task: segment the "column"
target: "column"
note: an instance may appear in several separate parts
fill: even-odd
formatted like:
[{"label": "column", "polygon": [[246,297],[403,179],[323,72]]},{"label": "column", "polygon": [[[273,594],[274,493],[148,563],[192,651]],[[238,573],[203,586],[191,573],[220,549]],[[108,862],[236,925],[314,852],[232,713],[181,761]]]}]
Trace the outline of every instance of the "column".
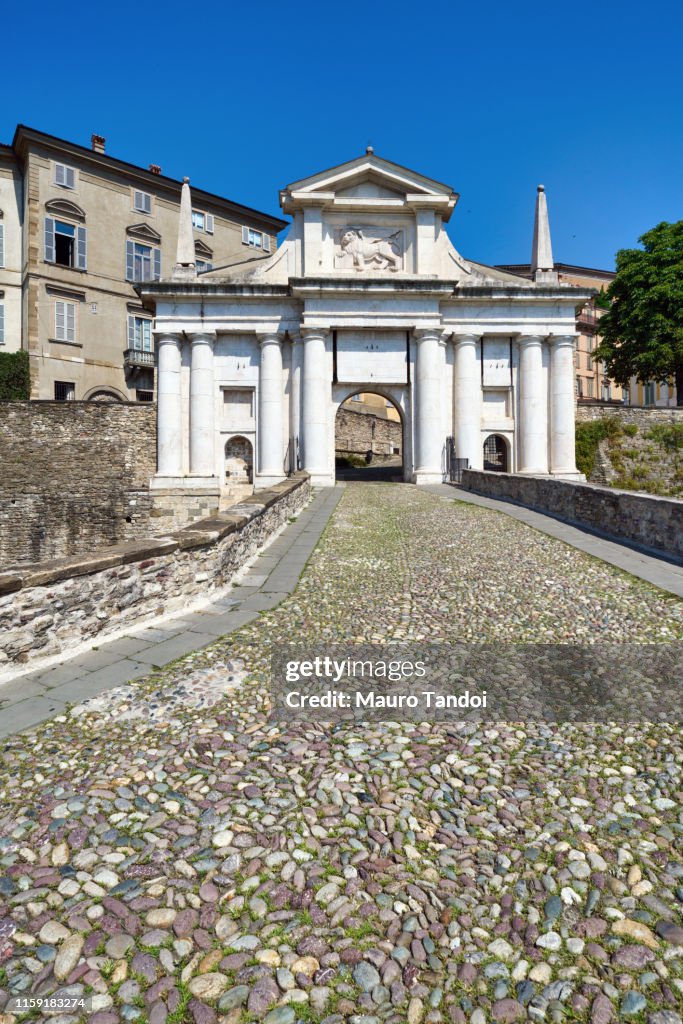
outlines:
[{"label": "column", "polygon": [[303,342],[301,336],[296,336],[292,342],[290,389],[290,437],[295,447],[298,441],[301,447],[301,387],[303,352]]},{"label": "column", "polygon": [[215,478],[214,385],[213,362],[213,351],[215,332],[191,333],[190,406],[189,414],[190,420],[189,448],[190,472],[192,476]]},{"label": "column", "polygon": [[328,418],[330,395],[330,383],[328,379],[325,343],[326,332],[322,330],[307,330],[303,333],[302,410],[301,417],[303,457],[303,465],[316,485],[325,485],[331,482],[328,451]]},{"label": "column", "polygon": [[441,411],[441,384],[445,368],[445,344],[440,330],[428,329],[416,332],[417,350],[415,381],[415,459],[414,482],[418,484],[440,483],[443,479],[443,454],[445,442]]},{"label": "column", "polygon": [[272,478],[270,482],[281,481],[285,475],[284,468],[283,419],[283,383],[282,338],[276,333],[267,333],[258,337],[261,351],[259,383],[258,448],[258,473],[262,483],[264,477]]},{"label": "column", "polygon": [[575,383],[574,360],[575,336],[550,336],[550,389],[551,393],[550,410],[551,417],[550,432],[551,472],[561,476],[578,476],[575,458]]},{"label": "column", "polygon": [[543,373],[543,346],[544,338],[540,336],[519,336],[519,413],[520,421],[517,425],[520,439],[520,450],[519,472],[529,474],[548,474],[547,399]]},{"label": "column", "polygon": [[481,426],[482,402],[480,348],[480,336],[473,334],[453,334],[455,348],[454,359],[454,441],[457,458],[468,458],[470,468],[483,469],[483,452]]},{"label": "column", "polygon": [[156,338],[158,358],[157,383],[157,476],[170,477],[182,477],[182,418],[181,395],[181,335],[160,333]]}]

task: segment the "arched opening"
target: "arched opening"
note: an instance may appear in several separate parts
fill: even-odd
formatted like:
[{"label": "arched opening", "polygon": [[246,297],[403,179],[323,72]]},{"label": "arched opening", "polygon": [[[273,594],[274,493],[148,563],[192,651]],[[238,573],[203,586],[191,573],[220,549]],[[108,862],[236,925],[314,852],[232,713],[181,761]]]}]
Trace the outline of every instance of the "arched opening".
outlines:
[{"label": "arched opening", "polygon": [[402,481],[405,446],[403,417],[400,409],[394,400],[379,392],[359,391],[346,399],[338,408],[335,423],[335,473],[337,479],[348,480]]},{"label": "arched opening", "polygon": [[84,400],[94,402],[123,402],[127,399],[114,388],[104,386],[93,389],[86,393]]},{"label": "arched opening", "polygon": [[249,439],[239,434],[230,438],[225,445],[224,475],[225,485],[229,487],[240,487],[253,484],[253,446]]},{"label": "arched opening", "polygon": [[508,451],[506,441],[502,436],[495,434],[491,434],[485,439],[483,447],[483,468],[487,471],[508,472]]}]

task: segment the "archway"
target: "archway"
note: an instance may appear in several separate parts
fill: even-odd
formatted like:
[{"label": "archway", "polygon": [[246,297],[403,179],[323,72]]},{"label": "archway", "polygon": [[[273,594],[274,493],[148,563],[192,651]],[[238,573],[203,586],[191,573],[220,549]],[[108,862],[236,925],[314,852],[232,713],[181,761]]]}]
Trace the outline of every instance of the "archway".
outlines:
[{"label": "archway", "polygon": [[111,387],[106,386],[102,386],[89,390],[84,397],[85,401],[96,402],[115,402],[119,403],[127,401],[126,397],[122,393]]},{"label": "archway", "polygon": [[225,485],[231,488],[236,487],[241,487],[253,484],[253,447],[251,441],[242,435],[235,435],[226,442],[224,450],[224,475]]},{"label": "archway", "polygon": [[508,451],[506,441],[502,436],[496,434],[492,434],[486,437],[483,447],[483,469],[489,471],[504,472],[508,472]]},{"label": "archway", "polygon": [[400,407],[388,394],[374,391],[360,390],[348,396],[339,406],[335,420],[335,474],[337,479],[346,480],[402,481],[404,477],[405,441],[404,419]]}]

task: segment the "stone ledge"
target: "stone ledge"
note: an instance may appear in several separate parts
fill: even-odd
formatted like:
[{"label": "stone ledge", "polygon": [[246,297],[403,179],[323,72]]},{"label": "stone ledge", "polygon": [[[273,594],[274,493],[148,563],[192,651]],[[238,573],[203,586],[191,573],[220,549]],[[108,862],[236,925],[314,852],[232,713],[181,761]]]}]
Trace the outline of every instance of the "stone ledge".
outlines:
[{"label": "stone ledge", "polygon": [[89,575],[114,567],[138,563],[177,551],[209,546],[240,530],[252,520],[257,518],[284,497],[296,491],[308,481],[308,474],[300,472],[281,483],[250,496],[249,502],[242,503],[223,513],[197,521],[180,530],[161,536],[112,546],[87,556],[77,556],[21,566],[15,566],[0,574],[0,596],[17,592],[23,589],[48,586],[71,578]]}]

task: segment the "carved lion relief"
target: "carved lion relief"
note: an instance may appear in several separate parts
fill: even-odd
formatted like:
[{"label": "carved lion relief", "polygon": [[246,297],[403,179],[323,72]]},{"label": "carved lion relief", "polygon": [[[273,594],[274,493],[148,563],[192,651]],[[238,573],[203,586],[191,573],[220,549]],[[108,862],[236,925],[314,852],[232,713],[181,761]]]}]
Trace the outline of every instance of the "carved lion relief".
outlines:
[{"label": "carved lion relief", "polygon": [[404,243],[402,230],[393,230],[389,228],[357,227],[344,227],[335,233],[335,269],[376,270],[388,270],[396,272],[403,269]]}]

